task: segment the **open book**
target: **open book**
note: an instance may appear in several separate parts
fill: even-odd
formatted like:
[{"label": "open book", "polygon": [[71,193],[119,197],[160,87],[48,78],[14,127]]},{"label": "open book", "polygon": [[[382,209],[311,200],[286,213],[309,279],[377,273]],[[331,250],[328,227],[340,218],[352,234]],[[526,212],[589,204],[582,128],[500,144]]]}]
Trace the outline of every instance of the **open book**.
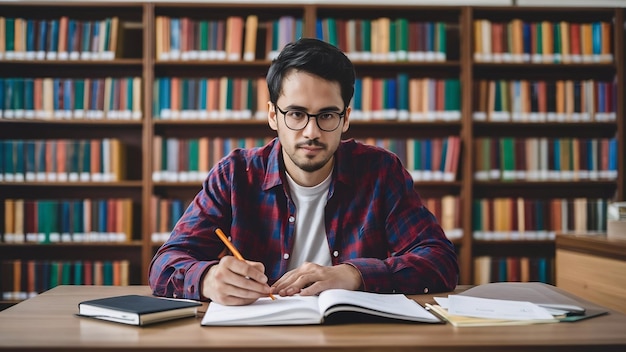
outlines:
[{"label": "open book", "polygon": [[214,302],[210,303],[208,309],[203,318],[201,324],[208,325],[292,325],[348,323],[392,321],[434,323],[443,322],[417,303],[402,294],[381,294],[339,289],[332,289],[323,292],[318,296],[304,296],[276,297],[275,301],[267,297],[261,298],[252,304],[244,306],[226,306]]}]

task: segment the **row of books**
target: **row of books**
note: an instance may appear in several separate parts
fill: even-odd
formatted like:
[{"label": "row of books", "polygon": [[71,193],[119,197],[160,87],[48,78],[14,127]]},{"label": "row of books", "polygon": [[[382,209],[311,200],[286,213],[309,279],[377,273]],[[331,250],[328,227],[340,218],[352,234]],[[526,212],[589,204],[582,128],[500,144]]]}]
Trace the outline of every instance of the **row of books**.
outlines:
[{"label": "row of books", "polygon": [[474,258],[474,284],[479,285],[494,282],[541,282],[549,284],[554,284],[555,280],[555,268],[553,259],[544,257],[512,256],[479,256]]},{"label": "row of books", "polygon": [[392,62],[415,61],[444,62],[447,58],[447,26],[445,22],[437,21],[418,21],[400,17],[396,18],[382,17],[374,19],[347,19],[328,17],[316,20],[316,37],[332,44],[340,48],[354,61],[387,61]]},{"label": "row of books", "polygon": [[129,276],[130,264],[128,260],[78,260],[74,261],[62,260],[17,260],[3,260],[0,264],[0,290],[3,300],[22,300],[36,296],[36,295],[59,285],[106,285],[129,286]]},{"label": "row of books", "polygon": [[364,138],[359,140],[364,143],[381,147],[395,153],[411,175],[414,181],[442,181],[451,182],[456,180],[459,166],[461,147],[461,141],[459,136],[449,136],[444,138],[427,138],[423,139],[407,138]]},{"label": "row of books", "polygon": [[129,242],[132,238],[133,208],[131,199],[123,198],[119,199],[112,198],[108,199],[51,200],[4,199],[4,227],[2,235],[2,241],[8,243],[21,243],[116,242]]},{"label": "row of books", "polygon": [[[267,104],[269,100],[269,92],[264,78],[196,78],[162,77],[154,81],[154,97],[153,110],[156,119],[173,120],[263,119],[267,117]],[[461,117],[461,88],[459,79],[410,78],[408,74],[403,73],[394,78],[361,77],[356,79],[351,116],[352,120],[366,120],[433,121],[459,121]]]},{"label": "row of books", "polygon": [[210,168],[226,155],[236,148],[250,148],[263,146],[270,141],[271,137],[261,138],[237,138],[207,137],[187,139],[177,138],[166,138],[156,135],[153,141],[153,166],[152,179],[156,182],[180,182],[201,181],[205,179]]},{"label": "row of books", "polygon": [[611,82],[590,80],[577,81],[573,80],[541,81],[519,80],[480,80],[474,82],[474,105],[473,120],[478,121],[509,122],[580,122],[603,121],[615,121],[617,108],[617,85],[615,81]]},{"label": "row of books", "polygon": [[518,138],[510,137],[498,138],[483,137],[474,139],[475,156],[474,179],[481,181],[489,180],[512,181],[569,181],[592,180],[613,180],[617,179],[618,143],[617,138]]},{"label": "row of books", "polygon": [[124,146],[120,140],[112,138],[102,139],[69,139],[47,140],[0,140],[0,182],[46,181],[51,182],[111,182],[124,180],[126,167]]},{"label": "row of books", "polygon": [[303,36],[303,19],[292,16],[281,16],[277,19],[260,21],[257,15],[244,16],[230,16],[218,19],[197,19],[186,17],[157,16],[155,21],[156,51],[156,57],[158,61],[193,60],[216,60],[239,61],[269,60],[273,59],[284,45]]},{"label": "row of books", "polygon": [[[172,230],[180,217],[192,200],[190,199],[160,198],[154,195],[151,200],[152,220],[151,241],[154,243],[164,243],[169,237]],[[438,220],[449,240],[462,238],[461,207],[459,196],[447,195],[440,198],[422,198],[422,201]]]},{"label": "row of books", "polygon": [[608,63],[613,62],[612,44],[612,26],[610,22],[602,21],[589,22],[551,21],[525,21],[517,18],[507,22],[478,19],[473,22],[473,43],[474,61],[482,62],[555,63]]},{"label": "row of books", "polygon": [[156,119],[169,120],[207,120],[267,118],[269,95],[267,84],[264,78],[231,78],[227,77],[213,78],[195,78],[161,77],[154,80],[154,92],[153,113]]},{"label": "row of books", "polygon": [[[156,182],[177,182],[200,181],[204,180],[210,168],[226,155],[236,148],[248,148],[264,146],[271,139],[206,137],[194,139],[166,138],[155,136],[153,148],[154,154],[152,179]],[[416,181],[452,181],[456,180],[460,157],[461,143],[459,136],[450,136],[445,138],[417,139],[365,138],[362,142],[384,148],[396,154]]]},{"label": "row of books", "polygon": [[119,17],[109,17],[102,20],[81,20],[65,16],[55,19],[42,19],[0,16],[0,60],[114,60],[122,37]]},{"label": "row of books", "polygon": [[500,198],[493,198],[473,199],[472,216],[473,238],[477,240],[553,240],[556,233],[569,232],[587,233],[594,232],[606,232],[608,200],[587,198],[529,199],[521,198],[504,197]]},{"label": "row of books", "polygon": [[108,77],[101,78],[0,78],[0,119],[76,120],[88,119],[93,120],[105,119],[112,120],[138,120],[142,118],[141,93],[142,81],[140,77],[132,77],[116,78]]},{"label": "row of books", "polygon": [[390,120],[424,122],[441,121],[461,121],[461,87],[459,79],[410,78],[407,73],[401,73],[395,78],[376,78],[367,76],[358,78],[355,83],[355,91],[352,103],[353,110],[351,116],[352,120]]}]

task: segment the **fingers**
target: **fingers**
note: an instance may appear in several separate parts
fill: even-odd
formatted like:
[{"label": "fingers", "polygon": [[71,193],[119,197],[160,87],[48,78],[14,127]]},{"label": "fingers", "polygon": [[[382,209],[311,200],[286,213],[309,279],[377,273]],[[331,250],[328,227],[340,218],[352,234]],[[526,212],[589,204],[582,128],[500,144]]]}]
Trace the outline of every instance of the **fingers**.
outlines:
[{"label": "fingers", "polygon": [[295,269],[282,276],[272,287],[273,292],[277,293],[282,296],[290,296],[295,294],[299,294],[305,296],[316,295],[325,290],[336,288],[341,288],[351,290],[356,290],[360,288],[362,283],[360,272],[353,266],[346,264],[328,267],[310,263],[305,263],[300,267]]},{"label": "fingers", "polygon": [[267,283],[267,278],[264,273],[264,267],[262,263],[246,261],[241,261],[231,256],[226,256],[221,259],[219,264],[215,265],[209,269],[203,280],[203,295],[216,302],[227,305],[243,305],[252,303],[261,297],[266,296],[270,293],[270,289]]}]

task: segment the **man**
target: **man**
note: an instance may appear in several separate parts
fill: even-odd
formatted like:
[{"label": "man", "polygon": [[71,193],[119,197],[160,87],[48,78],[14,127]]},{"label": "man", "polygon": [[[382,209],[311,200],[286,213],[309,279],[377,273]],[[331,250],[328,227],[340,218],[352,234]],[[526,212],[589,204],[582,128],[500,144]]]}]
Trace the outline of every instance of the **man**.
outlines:
[{"label": "man", "polygon": [[[355,77],[354,67],[348,58],[334,46],[318,40],[304,38],[288,45],[273,62],[267,75],[270,98],[268,113],[268,125],[277,132],[277,138],[262,148],[235,150],[223,159],[210,171],[201,190],[177,223],[169,239],[157,252],[150,266],[149,281],[155,295],[213,301],[228,305],[245,305],[270,294],[287,295],[314,295],[331,288],[411,294],[452,290],[458,282],[458,265],[454,249],[433,216],[422,204],[411,178],[395,155],[383,149],[340,138],[348,130]],[[215,233],[216,228],[222,229],[246,260],[242,261],[226,254],[224,244]]]}]

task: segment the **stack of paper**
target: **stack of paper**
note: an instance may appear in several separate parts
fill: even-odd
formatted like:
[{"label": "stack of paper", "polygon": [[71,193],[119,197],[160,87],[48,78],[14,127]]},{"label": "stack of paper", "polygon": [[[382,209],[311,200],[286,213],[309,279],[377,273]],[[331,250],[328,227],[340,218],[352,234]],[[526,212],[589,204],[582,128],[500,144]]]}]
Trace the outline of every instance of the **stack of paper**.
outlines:
[{"label": "stack of paper", "polygon": [[481,326],[504,325],[522,325],[542,323],[554,323],[560,321],[545,308],[530,302],[493,299],[480,298],[457,295],[449,295],[447,298],[439,297],[434,298],[439,305],[428,305],[426,306],[454,326]]}]

